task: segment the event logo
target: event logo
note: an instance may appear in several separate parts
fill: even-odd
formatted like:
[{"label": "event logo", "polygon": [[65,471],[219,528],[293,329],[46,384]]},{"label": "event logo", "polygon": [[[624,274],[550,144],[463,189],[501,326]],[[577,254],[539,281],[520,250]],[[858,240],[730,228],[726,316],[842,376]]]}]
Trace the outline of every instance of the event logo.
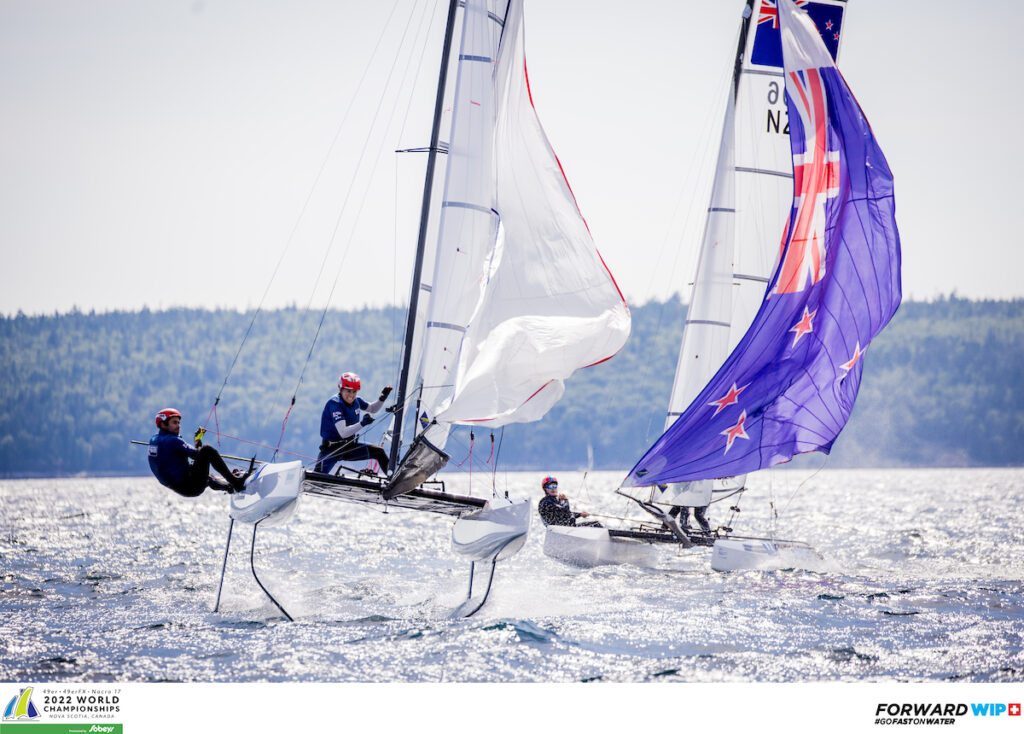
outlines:
[{"label": "event logo", "polygon": [[12,698],[4,710],[3,720],[7,721],[14,720],[32,720],[40,718],[40,714],[31,700],[31,695],[33,688],[29,687],[21,690],[19,694]]}]

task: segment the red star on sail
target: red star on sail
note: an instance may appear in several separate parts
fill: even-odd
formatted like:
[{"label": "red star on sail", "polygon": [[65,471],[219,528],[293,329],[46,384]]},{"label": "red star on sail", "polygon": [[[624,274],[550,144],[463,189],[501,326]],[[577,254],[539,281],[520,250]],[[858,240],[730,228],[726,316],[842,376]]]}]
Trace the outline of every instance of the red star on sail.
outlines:
[{"label": "red star on sail", "polygon": [[853,357],[847,362],[840,365],[840,368],[847,371],[851,370],[866,350],[861,350],[858,340]]},{"label": "red star on sail", "polygon": [[737,423],[733,426],[726,430],[720,433],[727,437],[727,444],[725,452],[729,450],[737,438],[750,439],[745,431],[744,426],[747,416],[745,409],[741,415]]},{"label": "red star on sail", "polygon": [[813,329],[812,321],[815,316],[817,311],[813,312],[809,312],[808,308],[805,306],[803,317],[794,327],[788,330],[796,333],[792,346],[795,347],[797,343],[804,334],[810,333]]},{"label": "red star on sail", "polygon": [[712,417],[720,412],[729,405],[736,404],[738,396],[749,384],[737,389],[736,385],[734,382],[731,388],[726,395],[719,399],[707,404],[718,406]]}]

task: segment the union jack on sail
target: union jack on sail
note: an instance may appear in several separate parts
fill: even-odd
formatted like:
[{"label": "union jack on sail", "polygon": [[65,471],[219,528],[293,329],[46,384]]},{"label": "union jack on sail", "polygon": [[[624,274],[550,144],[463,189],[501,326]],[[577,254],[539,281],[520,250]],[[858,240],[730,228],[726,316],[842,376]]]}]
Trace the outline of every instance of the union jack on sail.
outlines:
[{"label": "union jack on sail", "polygon": [[787,79],[787,90],[799,115],[804,131],[802,152],[793,154],[795,218],[792,214],[788,249],[783,242],[784,255],[779,268],[779,275],[775,290],[776,294],[797,292],[821,280],[825,266],[825,201],[838,195],[839,165],[839,151],[829,145],[827,125],[827,103],[825,87],[818,69],[809,70],[790,73]]}]

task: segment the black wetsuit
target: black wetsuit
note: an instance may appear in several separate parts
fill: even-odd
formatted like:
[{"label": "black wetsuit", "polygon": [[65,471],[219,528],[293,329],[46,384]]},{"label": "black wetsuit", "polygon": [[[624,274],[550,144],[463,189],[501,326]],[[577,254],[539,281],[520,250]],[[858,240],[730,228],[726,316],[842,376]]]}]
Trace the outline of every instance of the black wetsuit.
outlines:
[{"label": "black wetsuit", "polygon": [[575,526],[579,513],[573,513],[570,508],[568,500],[560,500],[556,497],[546,495],[538,502],[538,511],[542,520],[546,525]]},{"label": "black wetsuit", "polygon": [[[707,506],[698,506],[692,508],[694,517],[703,532],[708,533],[712,531],[706,517]],[[688,508],[677,506],[668,512],[671,516],[679,518],[680,526],[685,532],[690,532]]]}]

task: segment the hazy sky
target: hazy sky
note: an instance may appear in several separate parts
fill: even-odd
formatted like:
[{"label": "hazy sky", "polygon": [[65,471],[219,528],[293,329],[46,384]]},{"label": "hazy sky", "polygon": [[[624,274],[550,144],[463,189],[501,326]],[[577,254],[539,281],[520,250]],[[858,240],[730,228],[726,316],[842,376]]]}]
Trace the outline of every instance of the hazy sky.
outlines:
[{"label": "hazy sky", "polygon": [[[0,313],[180,306],[249,308],[258,302],[282,258],[267,305],[323,303],[337,279],[331,305],[344,308],[406,301],[422,182],[423,156],[393,150],[427,144],[444,0],[362,0],[3,0],[0,6],[0,232],[4,260],[0,282]],[[681,291],[687,295],[735,41],[743,0],[526,0],[527,55],[535,105],[607,263],[631,304]],[[1021,281],[1023,207],[1016,199],[1024,154],[1016,140],[1024,99],[1015,75],[1024,52],[1008,21],[1016,9],[1008,0],[987,4],[982,16],[971,3],[915,0],[851,0],[839,66],[865,111],[896,176],[897,217],[903,242],[904,293],[918,299],[954,291],[966,297],[1024,297]]]}]

